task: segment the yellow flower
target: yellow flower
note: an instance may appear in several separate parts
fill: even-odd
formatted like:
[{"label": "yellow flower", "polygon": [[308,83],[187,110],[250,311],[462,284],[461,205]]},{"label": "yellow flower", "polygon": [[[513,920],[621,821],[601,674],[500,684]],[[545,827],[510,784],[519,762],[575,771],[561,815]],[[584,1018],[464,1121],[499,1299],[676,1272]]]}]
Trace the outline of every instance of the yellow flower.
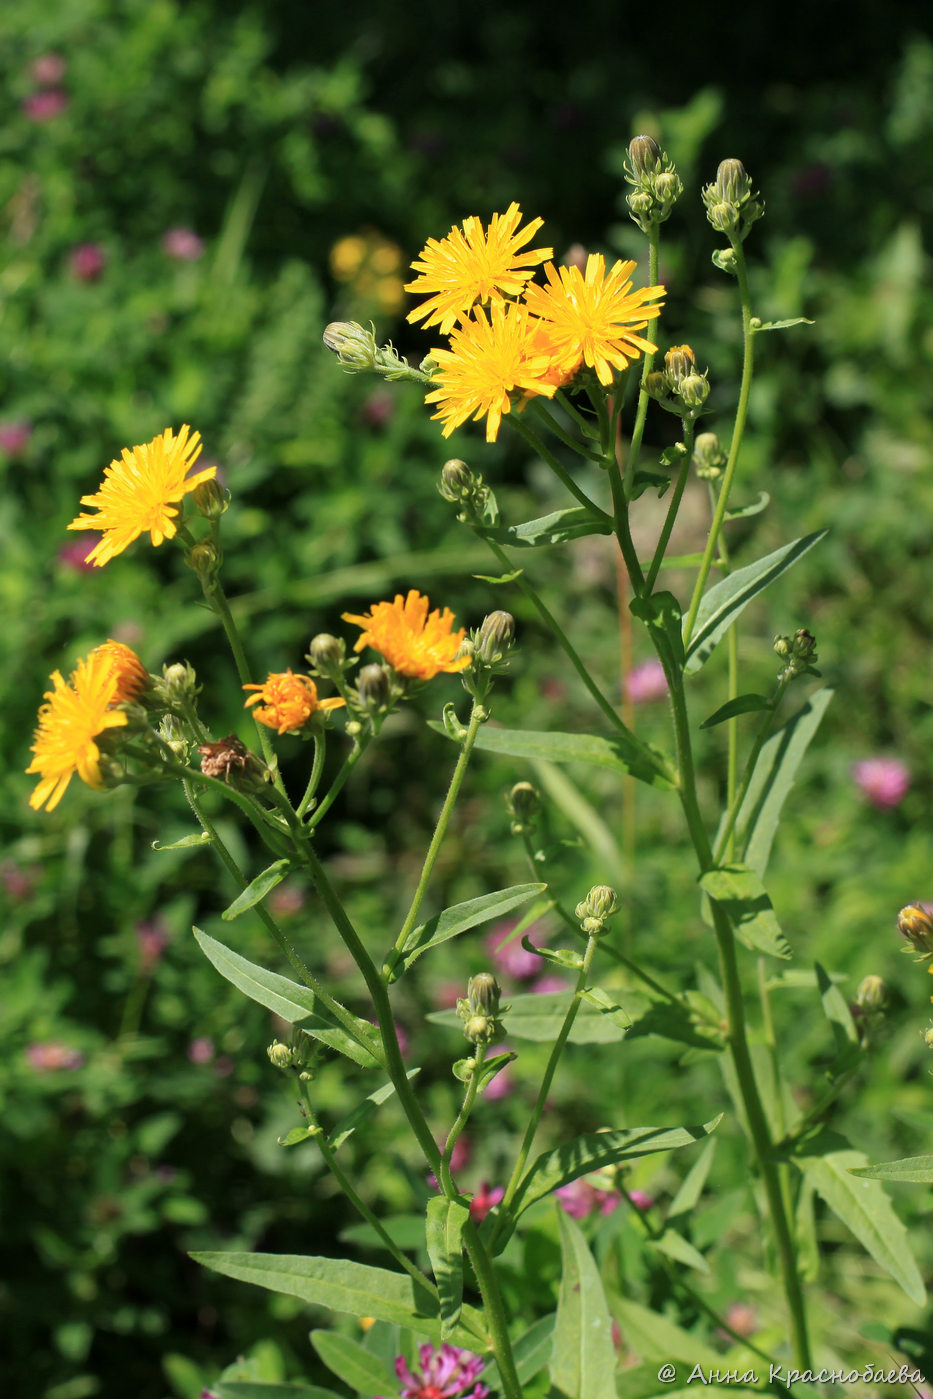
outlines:
[{"label": "yellow flower", "polygon": [[270,673],[263,684],[249,684],[242,686],[246,690],[258,691],[247,699],[244,707],[259,706],[252,712],[258,721],[282,734],[303,727],[316,712],[333,710],[345,705],[345,699],[338,697],[319,700],[315,683],[309,676],[293,673],[290,669],[283,673]]},{"label": "yellow flower", "polygon": [[54,689],[45,694],[46,703],[39,709],[38,724],[32,749],[34,757],[26,772],[39,774],[41,779],[28,802],[34,810],[44,806],[50,811],[57,805],[75,772],[89,786],[99,788],[102,784],[99,762],[100,750],[95,740],[109,729],[127,725],[127,714],[111,706],[118,702],[120,679],[104,646],[79,661],[67,684],[57,670],[51,677]]},{"label": "yellow flower", "polygon": [[440,405],[432,417],[444,421],[443,434],[446,438],[472,416],[475,421],[487,414],[486,441],[496,441],[502,415],[511,411],[510,393],[523,389],[527,395],[553,396],[557,388],[551,374],[552,359],[535,346],[536,324],[517,303],[499,303],[491,305],[489,320],[481,309],[452,332],[449,350],[431,349],[431,355],[439,366],[432,380],[440,387],[426,395],[425,402]]},{"label": "yellow flower", "polygon": [[117,686],[114,703],[132,702],[151,686],[151,678],[139,658],[131,648],[120,642],[110,639],[105,643],[93,649],[91,656],[106,656],[116,677]]},{"label": "yellow flower", "polygon": [[175,517],[180,513],[174,505],[203,481],[216,475],[216,467],[209,467],[189,477],[185,476],[201,452],[200,434],[196,432],[189,438],[189,427],[184,424],[176,437],[170,427],[147,444],[122,451],[122,460],[113,460],[106,470],[98,493],[81,497],[82,504],[96,508],[97,514],[80,515],[67,526],[69,530],[101,530],[103,536],[86,558],[97,566],[102,566],[125,549],[141,534],[148,531],[154,546],[176,534]]},{"label": "yellow flower", "polygon": [[399,593],[393,601],[375,603],[366,615],[342,614],[344,620],[362,627],[363,631],[354,648],[358,653],[368,644],[379,652],[399,674],[427,681],[441,672],[456,673],[470,666],[470,657],[456,657],[466,630],[451,631],[455,618],[449,608],[428,613],[429,599],[411,589],[404,598]]},{"label": "yellow flower", "polygon": [[407,292],[429,294],[429,299],[407,315],[408,322],[424,320],[426,328],[438,323],[442,334],[447,334],[461,315],[469,311],[475,303],[500,302],[506,297],[520,297],[525,284],[534,273],[529,269],[553,257],[553,248],[519,252],[544,223],[539,217],[518,230],[522,215],[518,204],[513,202],[504,215],[494,214],[486,232],[478,216],[467,217],[462,228],[454,226],[443,240],[429,239],[418,260],[410,265],[420,276],[404,287]]},{"label": "yellow flower", "polygon": [[589,254],[584,274],[575,266],[557,268],[551,263],[544,269],[549,286],[529,285],[525,295],[525,306],[545,323],[562,373],[572,375],[583,363],[594,370],[603,386],[611,384],[614,370],[622,370],[643,352],[656,350],[655,346],[635,333],[660,314],[660,306],[646,304],[664,297],[665,288],[658,286],[632,291],[631,275],[636,263],[617,261],[607,275],[602,254]]}]

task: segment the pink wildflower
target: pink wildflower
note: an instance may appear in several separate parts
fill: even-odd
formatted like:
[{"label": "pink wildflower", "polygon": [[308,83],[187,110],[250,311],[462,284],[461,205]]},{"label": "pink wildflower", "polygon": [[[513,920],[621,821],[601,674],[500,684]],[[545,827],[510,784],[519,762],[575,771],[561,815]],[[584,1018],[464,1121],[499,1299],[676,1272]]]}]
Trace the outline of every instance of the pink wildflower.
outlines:
[{"label": "pink wildflower", "polygon": [[630,1203],[640,1212],[646,1212],[654,1207],[655,1203],[655,1198],[646,1192],[636,1189],[634,1189],[628,1192]]},{"label": "pink wildflower", "polygon": [[94,243],[83,243],[76,246],[69,255],[69,267],[72,274],[77,280],[88,283],[98,280],[104,268],[106,261],[106,257],[100,246]]},{"label": "pink wildflower", "polygon": [[910,773],[905,763],[895,757],[879,757],[866,758],[854,764],[852,770],[853,779],[862,793],[876,808],[881,810],[897,806],[902,800],[910,785]]},{"label": "pink wildflower", "polygon": [[141,969],[144,975],[151,974],[166,948],[169,940],[167,929],[160,918],[155,919],[138,923],[135,927],[135,931],[140,955]]},{"label": "pink wildflower", "polygon": [[486,947],[497,969],[516,979],[527,979],[536,975],[542,968],[542,959],[533,953],[529,953],[522,945],[521,939],[517,937],[507,942],[510,935],[517,925],[516,921],[507,920],[494,925],[485,939]]},{"label": "pink wildflower", "polygon": [[62,55],[53,52],[49,52],[38,56],[33,60],[30,66],[31,76],[38,86],[47,88],[57,86],[65,76],[67,65]]},{"label": "pink wildflower", "polygon": [[0,448],[9,458],[16,458],[21,455],[28,443],[32,432],[32,424],[26,420],[17,420],[0,424]]},{"label": "pink wildflower", "polygon": [[497,1186],[490,1188],[488,1182],[482,1181],[474,1194],[469,1207],[469,1216],[474,1223],[479,1224],[503,1198],[505,1192],[503,1187]]},{"label": "pink wildflower", "polygon": [[5,860],[0,865],[0,884],[11,899],[18,901],[27,899],[32,893],[37,882],[38,874],[37,869],[25,869],[11,860]]},{"label": "pink wildflower", "polygon": [[209,1037],[201,1036],[196,1038],[188,1045],[187,1056],[192,1064],[207,1064],[214,1058],[215,1050],[213,1041]]},{"label": "pink wildflower", "polygon": [[754,1335],[758,1325],[758,1318],[756,1308],[747,1302],[737,1301],[731,1304],[725,1314],[725,1320],[734,1332],[745,1338]]},{"label": "pink wildflower", "polygon": [[57,1041],[31,1043],[26,1049],[26,1057],[31,1067],[41,1072],[47,1072],[59,1070],[75,1070],[84,1064],[84,1054]]},{"label": "pink wildflower", "polygon": [[395,1361],[395,1374],[403,1386],[399,1399],[488,1399],[489,1389],[477,1380],[484,1367],[483,1360],[472,1353],[446,1343],[438,1351],[428,1342],[419,1347],[419,1373],[414,1374],[400,1355]]},{"label": "pink wildflower", "polygon": [[625,693],[628,700],[635,704],[651,702],[664,698],[668,693],[668,685],[661,662],[653,658],[636,666],[625,678]]},{"label": "pink wildflower", "polygon": [[174,227],[167,230],[163,236],[161,242],[162,249],[165,254],[176,261],[195,261],[200,259],[204,252],[204,241],[192,230],[185,227]]},{"label": "pink wildflower", "polygon": [[604,1214],[612,1213],[620,1205],[621,1197],[618,1192],[598,1189],[581,1177],[565,1186],[557,1188],[554,1192],[564,1210],[575,1219],[583,1219],[596,1212]]},{"label": "pink wildflower", "polygon": [[554,974],[545,974],[533,982],[528,989],[533,994],[553,994],[568,991],[570,987],[567,981]]},{"label": "pink wildflower", "polygon": [[95,565],[88,557],[94,548],[100,541],[102,536],[93,532],[87,532],[82,539],[70,539],[61,545],[57,554],[57,562],[65,569],[80,573],[94,571]]},{"label": "pink wildflower", "polygon": [[26,117],[31,121],[38,124],[53,120],[64,112],[68,105],[67,93],[57,88],[50,88],[32,93],[21,102],[21,109]]}]

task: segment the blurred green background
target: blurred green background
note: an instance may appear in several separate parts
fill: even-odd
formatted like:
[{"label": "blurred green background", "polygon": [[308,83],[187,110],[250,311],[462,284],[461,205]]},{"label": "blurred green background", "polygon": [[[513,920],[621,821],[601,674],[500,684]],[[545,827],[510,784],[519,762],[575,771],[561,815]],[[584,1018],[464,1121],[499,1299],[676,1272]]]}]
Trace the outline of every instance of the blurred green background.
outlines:
[{"label": "blurred green background", "polygon": [[[816,324],[762,339],[739,498],[770,492],[769,510],[733,527],[740,562],[825,524],[832,534],[749,619],[742,638],[743,690],[769,686],[772,633],[806,625],[817,634],[824,677],[841,692],[803,769],[769,882],[800,966],[817,957],[849,980],[878,971],[895,987],[889,1031],[833,1119],[876,1160],[928,1151],[931,1125],[924,975],[898,953],[892,918],[907,901],[930,896],[930,537],[933,504],[929,244],[933,198],[933,47],[926,5],[822,7],[683,6],[671,13],[583,0],[555,24],[526,4],[436,7],[56,0],[0,10],[4,113],[0,123],[0,568],[3,778],[0,1056],[0,1303],[11,1396],[191,1399],[240,1353],[271,1378],[325,1378],[307,1345],[307,1310],[200,1273],[186,1250],[235,1247],[337,1253],[350,1219],[316,1161],[275,1145],[296,1118],[289,1085],[267,1063],[270,1017],[219,980],[189,936],[193,920],[213,931],[231,891],[204,854],[151,852],[191,827],[174,792],[94,794],[76,781],[52,816],[29,811],[28,745],[47,677],[110,635],[133,645],[151,671],[183,657],[197,665],[213,730],[249,734],[234,673],[178,551],[142,544],[101,571],[81,567],[86,543],[64,529],[118,450],[189,421],[235,497],[225,521],[226,579],[257,676],[300,663],[309,637],[397,588],[418,587],[470,625],[499,605],[517,613],[523,648],[496,717],[533,728],[590,726],[594,715],[518,595],[472,576],[498,570],[435,492],[443,459],[458,454],[486,475],[511,521],[564,505],[559,485],[507,435],[492,449],[471,429],[444,443],[414,390],[342,375],[320,340],[329,319],[356,317],[418,359],[431,341],[405,325],[399,281],[427,238],[518,200],[560,258],[573,245],[644,259],[641,239],[625,212],[621,161],[633,133],[654,133],[675,159],[688,190],[664,233],[662,346],[689,340],[714,381],[710,426],[727,438],[741,351],[734,286],[715,269],[698,191],[724,156],[741,156],[768,204],[748,244],[756,311],[766,318],[808,315]],[[441,679],[392,727],[322,833],[323,849],[374,947],[404,909],[446,777],[449,750],[420,723],[461,692]],[[716,1067],[647,1038],[595,1071],[585,1048],[570,1052],[545,1130],[553,1139],[601,1125],[712,1115],[724,1102]],[[680,988],[712,960],[675,811],[653,793],[638,793],[639,865],[627,888],[626,946]],[[500,796],[526,769],[479,757],[438,874],[437,905],[526,878]],[[615,559],[602,538],[531,564],[609,693],[620,690]],[[840,1355],[924,1321],[828,1221],[819,1323]],[[399,1010],[440,1134],[451,1115],[450,1063],[460,1045],[423,1020],[484,958],[479,939],[400,991]],[[741,1140],[732,1127],[696,1230],[731,1249],[745,1295],[770,1318]],[[361,1190],[381,1211],[408,1211],[430,1191],[390,1109],[355,1162]],[[536,1047],[515,1068],[513,1092],[486,1107],[463,1184],[498,1180],[535,1086]],[[308,889],[280,889],[277,910],[310,957],[364,1010],[335,937]],[[803,1101],[830,1053],[824,1024],[790,993],[779,1007]],[[555,805],[545,834],[563,845],[564,891],[575,900],[593,880],[621,880],[610,849],[590,857],[571,819]],[[853,783],[852,764],[875,754],[899,759],[910,775],[904,800],[880,809]],[[927,1274],[933,1264],[927,1191],[897,1192]],[[538,1280],[556,1275],[553,1222],[531,1230],[525,1262]],[[334,1063],[317,1085],[323,1112],[341,1113],[359,1087]],[[648,1264],[630,1264],[613,1285],[655,1306],[666,1299]],[[516,1261],[509,1299],[530,1320],[553,1302],[521,1277]],[[268,956],[260,927],[245,917],[222,935],[250,957]],[[619,793],[573,772],[616,836]],[[600,1247],[638,1241],[621,1212],[600,1224]],[[722,662],[701,678],[697,714],[721,702]],[[675,419],[649,417],[646,458],[672,441]],[[307,750],[292,738],[279,745],[286,772],[299,782]],[[676,1186],[675,1161],[637,1179],[660,1196]],[[664,705],[639,712],[639,732],[665,741]],[[703,491],[688,496],[687,548],[704,525]],[[722,731],[704,751],[715,801]],[[229,826],[227,836],[255,869],[258,857]],[[708,1293],[724,1309],[735,1296],[722,1281]]]}]

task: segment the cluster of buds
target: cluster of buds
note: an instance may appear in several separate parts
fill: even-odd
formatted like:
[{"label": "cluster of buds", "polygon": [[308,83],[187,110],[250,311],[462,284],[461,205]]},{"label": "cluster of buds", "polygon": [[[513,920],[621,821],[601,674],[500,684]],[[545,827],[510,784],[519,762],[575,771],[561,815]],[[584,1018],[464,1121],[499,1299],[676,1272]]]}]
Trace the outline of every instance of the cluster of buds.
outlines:
[{"label": "cluster of buds", "polygon": [[320,1045],[304,1032],[293,1030],[293,1041],[291,1045],[285,1044],[275,1039],[267,1048],[267,1054],[270,1061],[274,1066],[285,1071],[293,1069],[299,1071],[302,1078],[307,1081],[314,1078],[316,1070],[316,1062],[320,1053]]},{"label": "cluster of buds", "polygon": [[163,665],[162,677],[153,677],[153,694],[165,707],[175,711],[184,710],[194,705],[202,687],[198,684],[195,669],[187,662],[177,662]]},{"label": "cluster of buds", "polygon": [[442,497],[458,507],[458,519],[462,522],[485,520],[491,522],[496,513],[492,491],[484,485],[482,476],[473,472],[461,459],[451,459],[444,464],[438,489]]},{"label": "cluster of buds", "polygon": [[806,629],[800,629],[791,636],[779,636],[774,639],[773,650],[785,663],[778,676],[779,682],[785,683],[802,674],[820,675],[815,669],[815,665],[818,660],[815,637]]},{"label": "cluster of buds", "polygon": [[596,937],[602,934],[605,922],[618,908],[618,895],[610,886],[598,885],[592,887],[583,901],[577,904],[574,915],[580,922],[583,932],[589,937]]},{"label": "cluster of buds", "polygon": [[[664,370],[653,372],[647,376],[645,383],[646,392],[673,411],[683,414],[687,410],[685,416],[695,418],[705,403],[710,391],[707,371],[700,372],[697,368],[694,352],[689,345],[672,346],[664,356]],[[673,398],[680,401],[676,404],[672,403]]]},{"label": "cluster of buds", "polygon": [[720,162],[714,182],[702,188],[702,198],[706,208],[708,220],[714,229],[725,234],[733,244],[744,241],[753,223],[764,215],[764,203],[752,188],[752,182],[740,160],[732,158]]},{"label": "cluster of buds", "polygon": [[716,481],[721,477],[727,458],[721,447],[717,434],[710,432],[698,434],[694,442],[693,461],[698,477],[705,480]]},{"label": "cluster of buds", "polygon": [[639,135],[632,139],[628,148],[628,157],[625,163],[625,180],[634,187],[632,193],[626,196],[631,218],[646,233],[669,217],[675,203],[683,191],[683,185],[672,161],[653,138],[647,135]]},{"label": "cluster of buds", "polygon": [[331,322],[325,329],[323,336],[324,344],[336,354],[340,363],[348,373],[375,372],[389,381],[406,380],[415,380],[423,383],[433,367],[433,362],[425,361],[419,370],[415,370],[394,348],[390,342],[383,346],[377,346],[372,325],[368,331],[357,322]]},{"label": "cluster of buds", "polygon": [[897,929],[909,944],[909,948],[919,953],[918,961],[928,961],[933,959],[933,921],[928,906],[917,903],[903,907],[897,916]]},{"label": "cluster of buds", "polygon": [[466,998],[458,999],[456,1009],[463,1023],[465,1036],[474,1045],[487,1045],[501,1038],[504,1030],[498,1016],[509,1009],[508,1005],[500,1006],[501,988],[492,974],[487,972],[478,974],[469,979]]},{"label": "cluster of buds", "polygon": [[507,809],[511,818],[511,833],[517,835],[530,833],[534,830],[541,805],[539,792],[530,782],[524,781],[514,785],[506,796]]},{"label": "cluster of buds", "polygon": [[486,616],[480,626],[471,630],[460,645],[458,658],[469,655],[472,664],[461,675],[461,680],[466,690],[480,703],[485,700],[489,692],[493,678],[508,672],[510,659],[515,646],[515,621],[513,616],[505,611],[497,610]]}]

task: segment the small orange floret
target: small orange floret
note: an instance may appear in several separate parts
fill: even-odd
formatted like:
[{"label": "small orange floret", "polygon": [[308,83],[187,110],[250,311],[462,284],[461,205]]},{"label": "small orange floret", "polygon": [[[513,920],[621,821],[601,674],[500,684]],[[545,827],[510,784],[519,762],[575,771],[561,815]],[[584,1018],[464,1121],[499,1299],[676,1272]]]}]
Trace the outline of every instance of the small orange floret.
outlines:
[{"label": "small orange floret", "polygon": [[151,680],[149,674],[134,651],[123,643],[110,639],[94,649],[91,655],[104,656],[110,661],[117,683],[114,704],[132,702],[151,687]]},{"label": "small orange floret", "polygon": [[270,673],[263,684],[246,684],[243,689],[258,691],[247,699],[245,707],[257,706],[253,711],[254,718],[281,734],[302,728],[319,711],[327,712],[345,705],[345,699],[338,697],[319,700],[315,681],[308,676],[293,673],[290,669],[283,673]]},{"label": "small orange floret", "polygon": [[440,673],[457,673],[470,666],[470,658],[457,655],[465,635],[465,629],[452,630],[455,619],[449,608],[429,612],[429,598],[411,589],[406,596],[396,595],[393,601],[377,602],[366,615],[342,614],[344,620],[361,627],[363,632],[353,648],[358,652],[368,645],[376,649],[400,675],[428,681]]}]

